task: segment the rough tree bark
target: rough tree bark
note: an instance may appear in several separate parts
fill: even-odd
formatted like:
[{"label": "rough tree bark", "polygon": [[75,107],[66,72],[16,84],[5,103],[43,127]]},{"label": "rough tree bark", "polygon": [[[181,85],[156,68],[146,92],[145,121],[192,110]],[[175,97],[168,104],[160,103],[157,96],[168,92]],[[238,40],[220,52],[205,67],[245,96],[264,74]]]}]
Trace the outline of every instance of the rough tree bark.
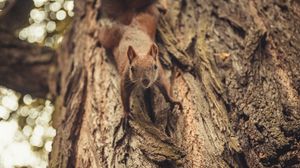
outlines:
[{"label": "rough tree bark", "polygon": [[[130,129],[127,135],[119,127],[122,111],[119,89],[119,76],[109,54],[101,46],[97,40],[96,30],[99,26],[101,0],[76,0],[74,21],[59,53],[56,78],[57,87],[51,87],[51,93],[56,96],[56,112],[54,116],[54,124],[58,131],[50,158],[50,167],[188,167],[300,167],[300,95],[300,45],[299,27],[300,23],[300,2],[295,0],[232,0],[228,1],[216,0],[212,1],[198,0],[177,0],[170,3],[167,14],[161,19],[157,39],[161,52],[161,59],[167,69],[175,65],[182,71],[176,79],[174,90],[175,95],[183,103],[184,111],[171,110],[156,88],[144,94],[137,90],[134,94],[132,110],[133,118],[130,122]],[[149,109],[149,104],[154,106]]]},{"label": "rough tree bark", "polygon": [[[60,78],[58,96],[63,103],[59,106],[56,123],[58,131],[50,161],[51,167],[214,167],[286,167],[299,165],[300,148],[299,143],[299,98],[300,85],[299,66],[299,5],[299,1],[264,1],[252,0],[230,1],[178,0],[171,3],[166,16],[161,19],[157,39],[161,49],[162,61],[166,67],[177,66],[183,71],[176,79],[174,92],[185,108],[182,112],[177,110],[171,111],[159,92],[155,89],[143,99],[143,94],[136,90],[132,107],[134,119],[130,123],[131,128],[128,136],[118,127],[122,113],[119,88],[119,78],[113,63],[97,40],[95,31],[101,18],[99,11],[101,4],[100,0],[90,1],[77,0],[76,5],[76,14],[71,30],[64,43],[59,57]],[[147,103],[152,103],[155,114],[146,112]]]}]

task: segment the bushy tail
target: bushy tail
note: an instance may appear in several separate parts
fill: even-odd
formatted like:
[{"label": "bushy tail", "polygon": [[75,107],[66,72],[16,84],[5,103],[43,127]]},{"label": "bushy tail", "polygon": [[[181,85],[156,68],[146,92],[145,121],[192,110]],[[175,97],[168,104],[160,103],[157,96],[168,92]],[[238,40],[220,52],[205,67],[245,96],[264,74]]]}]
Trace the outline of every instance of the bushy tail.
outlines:
[{"label": "bushy tail", "polygon": [[145,9],[145,11],[140,13],[133,19],[132,24],[133,25],[139,28],[149,35],[154,41],[155,37],[158,21],[160,16],[160,12],[159,11],[155,5],[156,4],[153,4],[149,6]]},{"label": "bushy tail", "polygon": [[[106,19],[101,19],[100,22],[101,27],[98,34],[100,43],[107,49],[112,49],[118,45],[122,37],[123,32],[127,25],[131,24],[136,26],[147,33],[153,40],[156,32],[157,23],[160,15],[160,11],[166,11],[166,0],[103,0],[101,9],[102,13]],[[132,19],[134,20],[132,24]]]},{"label": "bushy tail", "polygon": [[124,25],[118,24],[120,23],[113,22],[107,19],[102,19],[100,22],[101,27],[100,27],[99,31],[98,36],[100,42],[103,47],[108,49],[112,49],[118,45],[122,37],[122,36],[124,29]]},{"label": "bushy tail", "polygon": [[133,17],[139,12],[147,10],[148,7],[154,4],[156,4],[157,8],[162,12],[165,13],[166,9],[166,0],[102,0],[101,9],[101,15],[105,17],[110,19],[115,20],[123,24],[128,25],[131,23]]},{"label": "bushy tail", "polygon": [[131,10],[131,9],[135,10],[139,10],[157,1],[158,0],[102,0],[101,9],[103,14],[111,18],[116,18],[121,15],[127,10]]}]

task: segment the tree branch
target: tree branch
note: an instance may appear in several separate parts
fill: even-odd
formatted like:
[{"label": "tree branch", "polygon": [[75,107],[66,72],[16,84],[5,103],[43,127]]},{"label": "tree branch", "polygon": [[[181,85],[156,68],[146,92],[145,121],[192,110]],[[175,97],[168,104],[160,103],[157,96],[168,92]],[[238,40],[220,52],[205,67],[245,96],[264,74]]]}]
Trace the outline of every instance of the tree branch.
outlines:
[{"label": "tree branch", "polygon": [[16,0],[14,1],[10,1],[6,8],[5,9],[0,15],[0,28],[12,33],[28,24],[28,20],[31,9],[34,7],[33,2],[32,0]]},{"label": "tree branch", "polygon": [[3,85],[9,88],[13,89],[22,93],[29,93],[34,96],[41,97],[45,97],[49,89],[48,84],[49,68],[54,65],[55,59],[55,52],[49,48],[27,43],[27,42],[19,40],[14,34],[18,30],[28,23],[28,19],[30,11],[33,7],[33,0],[10,0],[3,11],[0,16],[0,49],[1,53],[0,58],[0,85]]},{"label": "tree branch", "polygon": [[5,6],[0,12],[0,19],[3,15],[4,17],[10,10],[14,5],[16,1],[17,0],[8,0],[5,2]]},{"label": "tree branch", "polygon": [[55,61],[55,52],[49,48],[27,43],[18,39],[13,35],[0,30],[0,52],[1,50],[0,59],[0,85],[3,85],[9,88],[13,89],[22,93],[29,93],[35,96],[40,97],[44,97],[48,92],[48,84],[49,68],[54,65]]}]

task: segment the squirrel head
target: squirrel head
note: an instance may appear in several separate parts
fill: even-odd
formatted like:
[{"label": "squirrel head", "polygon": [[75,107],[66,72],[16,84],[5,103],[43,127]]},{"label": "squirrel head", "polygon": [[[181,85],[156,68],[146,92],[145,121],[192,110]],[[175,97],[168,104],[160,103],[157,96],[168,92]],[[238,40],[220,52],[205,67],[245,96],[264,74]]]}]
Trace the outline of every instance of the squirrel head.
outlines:
[{"label": "squirrel head", "polygon": [[135,51],[132,46],[128,47],[127,55],[129,60],[129,74],[130,80],[134,83],[140,84],[143,88],[148,88],[157,80],[158,76],[158,65],[158,48],[156,44],[152,44],[147,54],[148,55],[138,55]]}]

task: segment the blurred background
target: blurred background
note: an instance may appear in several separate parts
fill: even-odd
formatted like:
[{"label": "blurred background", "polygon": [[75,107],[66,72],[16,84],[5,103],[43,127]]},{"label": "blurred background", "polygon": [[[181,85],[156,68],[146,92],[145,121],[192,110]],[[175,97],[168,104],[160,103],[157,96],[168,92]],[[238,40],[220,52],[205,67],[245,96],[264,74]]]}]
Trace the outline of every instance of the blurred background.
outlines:
[{"label": "blurred background", "polygon": [[[51,101],[42,99],[34,98],[30,94],[23,95],[10,89],[0,86],[0,167],[1,168],[26,167],[39,168],[47,167],[48,163],[48,154],[51,152],[53,139],[56,134],[56,130],[52,126],[51,118],[54,111],[54,107]],[[69,24],[73,15],[74,2],[71,0],[33,0],[34,6],[31,10],[29,15],[27,24],[22,28],[15,32],[17,37],[22,40],[53,48],[57,48],[62,40],[63,39],[63,35]],[[0,14],[10,3],[6,0],[0,0]]]}]

